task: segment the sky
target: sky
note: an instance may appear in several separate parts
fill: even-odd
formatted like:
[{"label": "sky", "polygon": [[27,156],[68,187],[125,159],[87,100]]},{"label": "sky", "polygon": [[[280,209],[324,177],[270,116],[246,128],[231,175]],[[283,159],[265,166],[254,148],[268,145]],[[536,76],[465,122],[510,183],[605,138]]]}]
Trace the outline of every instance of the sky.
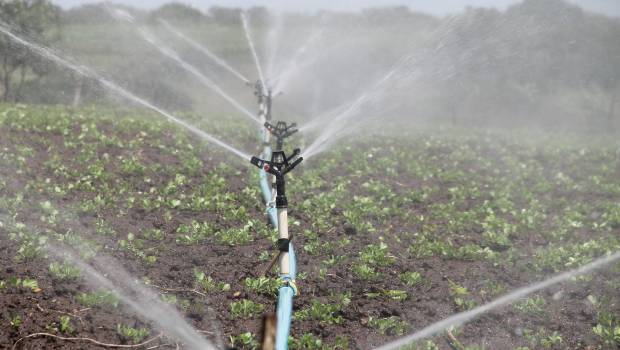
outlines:
[{"label": "sky", "polygon": [[[212,6],[241,7],[263,6],[286,11],[315,11],[320,9],[354,11],[364,8],[382,6],[407,5],[413,10],[438,15],[444,15],[458,12],[467,6],[495,7],[500,9],[504,9],[512,4],[519,2],[519,0],[303,0],[180,0],[174,0],[205,10]],[[588,10],[613,16],[620,16],[620,0],[568,0]],[[111,2],[143,8],[154,8],[173,0],[117,0]],[[83,4],[101,2],[101,0],[51,0],[56,4],[66,8]]]}]

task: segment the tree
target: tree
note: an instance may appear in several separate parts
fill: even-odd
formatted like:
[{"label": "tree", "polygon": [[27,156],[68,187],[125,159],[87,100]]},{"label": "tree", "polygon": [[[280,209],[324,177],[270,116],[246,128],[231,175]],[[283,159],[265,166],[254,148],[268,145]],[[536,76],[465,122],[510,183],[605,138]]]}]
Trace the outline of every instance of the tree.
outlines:
[{"label": "tree", "polygon": [[230,26],[237,27],[241,25],[240,15],[242,10],[238,8],[229,8],[214,6],[209,9],[208,13],[213,20],[217,23],[223,26]]},{"label": "tree", "polygon": [[207,18],[201,11],[195,8],[181,3],[174,2],[163,5],[157,9],[151,12],[150,17],[151,21],[161,18],[163,19],[181,22],[204,22]]},{"label": "tree", "polygon": [[[59,39],[60,10],[49,1],[45,0],[0,0],[0,20],[10,28],[14,33],[39,43],[46,44]],[[2,34],[0,38],[0,51],[3,55],[0,59],[0,79],[2,83],[2,97],[3,101],[19,100],[23,84],[28,77],[38,78],[47,73],[50,68],[49,63],[23,46],[16,43]]]}]

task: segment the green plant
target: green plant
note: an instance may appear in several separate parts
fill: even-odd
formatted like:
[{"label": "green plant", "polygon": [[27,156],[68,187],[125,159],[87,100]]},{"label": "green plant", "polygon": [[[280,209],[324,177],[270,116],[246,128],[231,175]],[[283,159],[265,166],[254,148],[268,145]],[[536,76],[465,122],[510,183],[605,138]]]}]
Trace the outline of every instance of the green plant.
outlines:
[{"label": "green plant", "polygon": [[244,280],[244,284],[247,289],[258,294],[269,295],[273,295],[277,294],[278,290],[282,284],[279,279],[264,277],[260,276],[262,277],[254,278],[249,277]]},{"label": "green plant", "polygon": [[68,261],[65,261],[61,263],[57,262],[54,262],[49,265],[49,270],[53,277],[60,280],[73,280],[77,279],[80,275],[80,269],[74,266]]},{"label": "green plant", "polygon": [[150,333],[149,329],[143,328],[136,328],[129,326],[121,324],[117,324],[117,333],[122,337],[133,342],[134,343],[138,343],[144,340]]},{"label": "green plant", "polygon": [[389,252],[389,247],[383,242],[381,242],[377,245],[369,245],[364,248],[360,254],[360,259],[362,263],[372,266],[388,266],[394,263],[395,259]]},{"label": "green plant", "polygon": [[192,221],[191,224],[181,224],[176,231],[178,235],[176,239],[177,244],[187,245],[191,245],[199,243],[205,240],[209,237],[214,234],[213,229],[206,223],[202,222]]},{"label": "green plant", "polygon": [[362,264],[358,264],[354,265],[353,270],[357,277],[363,280],[371,280],[379,278],[379,274],[374,267],[361,263]]},{"label": "green plant", "polygon": [[234,228],[222,231],[217,233],[217,238],[220,243],[225,245],[234,246],[247,244],[253,240],[253,235],[252,237],[251,231],[254,226],[254,222],[250,222],[242,228]]},{"label": "green plant", "polygon": [[321,350],[325,348],[321,339],[317,337],[311,333],[304,333],[298,338],[289,338],[289,345],[291,349],[317,350]]},{"label": "green plant", "polygon": [[91,307],[112,307],[116,308],[119,304],[119,300],[112,292],[103,290],[87,293],[83,293],[79,294],[77,298],[77,302],[83,305]]},{"label": "green plant", "polygon": [[399,277],[401,281],[402,282],[406,285],[410,287],[413,287],[419,285],[422,281],[422,277],[420,273],[415,271],[413,272],[405,272],[400,274]]},{"label": "green plant", "polygon": [[375,318],[371,317],[368,322],[369,326],[378,330],[381,334],[385,335],[394,336],[398,336],[402,335],[409,329],[409,325],[398,317],[394,316],[384,318]]},{"label": "green plant", "polygon": [[343,304],[333,304],[323,303],[316,299],[314,299],[309,307],[298,311],[294,315],[295,319],[300,320],[314,320],[322,322],[329,324],[341,324],[344,320],[342,316],[342,310],[344,306]]},{"label": "green plant", "polygon": [[405,291],[399,290],[384,290],[380,292],[373,292],[365,293],[366,296],[370,298],[384,297],[390,299],[398,301],[403,301],[407,299],[409,294]]},{"label": "green plant", "polygon": [[541,339],[541,345],[545,348],[551,348],[557,344],[558,344],[562,343],[563,339],[562,338],[557,332],[558,331],[555,331],[551,334],[546,336]]},{"label": "green plant", "polygon": [[543,312],[543,308],[545,304],[545,299],[538,295],[531,298],[527,298],[518,302],[514,304],[514,308],[519,311],[525,313],[539,313]]},{"label": "green plant", "polygon": [[10,277],[8,280],[8,284],[15,287],[20,288],[26,288],[36,293],[40,292],[41,290],[38,285],[38,283],[36,279],[25,278],[23,279],[16,277]]},{"label": "green plant", "polygon": [[68,316],[64,315],[59,317],[59,330],[61,333],[68,334],[73,333],[73,329],[71,323],[71,318]]},{"label": "green plant", "polygon": [[255,350],[259,348],[259,342],[255,339],[253,334],[249,332],[245,332],[236,336],[230,336],[230,342],[232,347],[237,347],[241,346],[245,349]]},{"label": "green plant", "polygon": [[233,319],[239,318],[246,319],[255,317],[259,314],[263,312],[264,308],[263,304],[256,303],[250,300],[246,299],[242,299],[241,301],[232,302],[230,305],[231,315]]},{"label": "green plant", "polygon": [[475,301],[468,298],[470,294],[467,288],[449,280],[450,288],[452,297],[455,304],[459,309],[464,310],[468,310],[472,308],[476,305]]},{"label": "green plant", "polygon": [[18,328],[22,325],[22,320],[20,316],[16,314],[10,316],[10,324],[12,327],[17,329]]},{"label": "green plant", "polygon": [[212,292],[217,290],[226,291],[230,290],[231,288],[230,284],[223,282],[217,282],[210,276],[208,276],[203,272],[197,269],[194,269],[194,274],[196,281],[196,283],[200,289],[206,292]]},{"label": "green plant", "polygon": [[620,322],[611,312],[604,310],[599,310],[597,317],[597,325],[593,329],[593,331],[599,338],[600,336],[602,343],[611,347],[616,347],[620,345]]}]

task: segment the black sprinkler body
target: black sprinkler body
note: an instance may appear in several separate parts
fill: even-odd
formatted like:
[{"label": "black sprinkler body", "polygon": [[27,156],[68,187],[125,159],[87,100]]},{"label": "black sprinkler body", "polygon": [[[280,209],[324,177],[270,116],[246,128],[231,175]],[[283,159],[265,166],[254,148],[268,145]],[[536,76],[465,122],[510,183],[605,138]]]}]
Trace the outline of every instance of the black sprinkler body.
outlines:
[{"label": "black sprinkler body", "polygon": [[295,122],[289,125],[285,122],[281,121],[278,121],[275,126],[268,122],[265,122],[264,126],[276,139],[276,151],[281,151],[283,148],[284,139],[289,137],[298,131],[298,129],[295,129],[297,125]]},{"label": "black sprinkler body", "polygon": [[300,156],[300,150],[296,148],[288,158],[283,151],[275,151],[272,153],[272,157],[270,161],[263,160],[253,156],[250,162],[259,168],[263,169],[268,173],[274,175],[276,179],[276,208],[280,209],[287,208],[288,204],[285,191],[285,181],[284,176],[303,161],[303,157]]}]

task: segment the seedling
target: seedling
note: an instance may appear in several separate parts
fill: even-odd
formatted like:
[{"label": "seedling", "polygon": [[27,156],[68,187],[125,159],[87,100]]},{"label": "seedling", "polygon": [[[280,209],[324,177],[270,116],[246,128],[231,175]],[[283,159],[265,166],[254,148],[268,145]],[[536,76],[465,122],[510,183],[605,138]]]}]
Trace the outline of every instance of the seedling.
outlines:
[{"label": "seedling", "polygon": [[149,329],[144,328],[140,328],[140,329],[125,325],[117,324],[117,333],[124,338],[130,340],[134,343],[138,343],[146,338],[150,333]]},{"label": "seedling", "polygon": [[96,306],[100,307],[109,306],[116,308],[119,303],[118,298],[111,292],[102,290],[96,292],[88,293],[84,293],[80,294],[77,298],[77,302],[83,305],[90,307]]},{"label": "seedling", "polygon": [[22,320],[20,316],[16,314],[10,317],[10,325],[16,329],[17,329],[21,326],[22,322]]},{"label": "seedling", "polygon": [[63,315],[65,316],[60,316],[59,321],[59,331],[62,333],[68,334],[73,332],[73,329],[71,325],[71,319],[69,316]]},{"label": "seedling", "polygon": [[243,333],[236,336],[230,336],[230,342],[233,347],[238,346],[243,346],[243,348],[248,349],[253,349],[251,350],[257,349],[259,345],[257,340],[255,338],[251,332],[245,332],[247,333]]},{"label": "seedling", "polygon": [[243,300],[231,303],[230,308],[232,316],[235,319],[239,318],[246,319],[254,317],[260,314],[264,310],[264,306],[262,304],[256,303],[252,301],[247,299],[243,299]]},{"label": "seedling", "polygon": [[340,324],[345,321],[342,316],[343,304],[331,304],[323,303],[316,299],[314,299],[310,307],[296,312],[294,317],[299,320],[315,320],[324,323],[332,325],[336,324]]},{"label": "seedling", "polygon": [[402,282],[406,285],[410,287],[414,287],[418,285],[422,282],[422,277],[420,273],[415,271],[407,271],[409,272],[402,273],[399,277],[401,281]]},{"label": "seedling", "polygon": [[70,262],[66,261],[61,263],[57,262],[50,263],[49,270],[53,277],[60,280],[73,280],[77,279],[80,275],[80,269],[74,266]]},{"label": "seedling", "polygon": [[399,336],[405,333],[409,328],[408,323],[395,316],[385,318],[375,318],[371,317],[368,322],[368,325],[378,330],[381,334],[386,335],[395,336]]}]

